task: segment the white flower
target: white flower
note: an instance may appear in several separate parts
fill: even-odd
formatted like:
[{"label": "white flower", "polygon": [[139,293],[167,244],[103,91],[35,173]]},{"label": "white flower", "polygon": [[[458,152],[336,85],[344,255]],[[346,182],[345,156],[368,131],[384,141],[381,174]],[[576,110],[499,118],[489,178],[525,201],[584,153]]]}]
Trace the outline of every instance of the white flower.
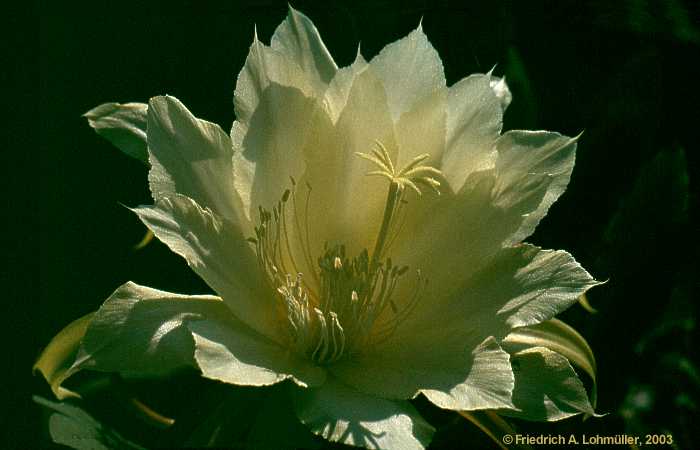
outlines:
[{"label": "white flower", "polygon": [[298,418],[317,434],[352,445],[399,449],[422,448],[431,440],[432,428],[407,401],[420,394],[441,408],[463,411],[489,409],[536,420],[554,420],[582,412],[593,413],[582,385],[565,357],[523,336],[573,304],[595,282],[567,252],[543,250],[523,243],[566,187],[573,167],[576,139],[545,131],[511,131],[501,134],[502,116],[512,97],[504,81],[489,74],[474,74],[447,88],[440,59],[420,27],[366,62],[359,53],[352,66],[338,69],[310,20],[291,8],[288,18],[275,32],[270,47],[254,40],[234,94],[236,118],[229,136],[217,125],[195,118],[175,97],[155,97],[147,104],[103,105],[86,114],[91,125],[133,156],[147,155],[153,205],[133,209],[155,236],[184,258],[218,295],[185,297],[128,283],[118,289],[90,319],[75,363],[61,373],[55,387],[67,376],[81,368],[158,375],[183,365],[195,365],[205,377],[237,385],[264,386],[290,379],[291,398]]}]

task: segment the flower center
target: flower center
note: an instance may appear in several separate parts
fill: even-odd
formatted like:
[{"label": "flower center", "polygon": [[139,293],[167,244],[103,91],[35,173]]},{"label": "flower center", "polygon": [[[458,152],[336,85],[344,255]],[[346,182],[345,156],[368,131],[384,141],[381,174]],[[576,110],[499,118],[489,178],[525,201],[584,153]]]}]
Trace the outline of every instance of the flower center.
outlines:
[{"label": "flower center", "polygon": [[[294,350],[320,365],[327,365],[388,338],[414,308],[427,283],[420,270],[416,270],[416,284],[410,298],[396,304],[393,297],[398,283],[409,267],[396,265],[386,254],[398,233],[405,206],[406,186],[421,196],[420,184],[436,190],[440,184],[433,176],[441,174],[436,168],[420,165],[429,155],[418,156],[400,171],[396,171],[386,148],[377,140],[377,148],[370,154],[357,154],[375,164],[380,168],[367,174],[387,177],[390,181],[382,223],[372,253],[365,249],[356,256],[349,258],[343,245],[324,245],[323,254],[313,263],[309,240],[308,215],[312,189],[307,184],[306,195],[302,195],[292,177],[292,190],[287,190],[271,211],[259,207],[259,225],[255,229],[256,237],[248,240],[255,245],[259,265],[266,274],[272,288],[281,296],[291,346]],[[313,268],[310,279],[297,270],[302,260],[307,267]]]}]

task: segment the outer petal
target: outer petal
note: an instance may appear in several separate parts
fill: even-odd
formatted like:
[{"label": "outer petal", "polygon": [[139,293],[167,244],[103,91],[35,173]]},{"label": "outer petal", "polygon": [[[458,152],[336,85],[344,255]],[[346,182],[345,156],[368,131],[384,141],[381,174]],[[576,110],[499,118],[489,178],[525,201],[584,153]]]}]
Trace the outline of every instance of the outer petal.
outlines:
[{"label": "outer petal", "polygon": [[276,30],[272,37],[271,44],[272,49],[279,51],[284,54],[292,61],[296,61],[320,92],[324,91],[326,86],[337,72],[337,66],[324,44],[315,26],[308,17],[289,6],[289,12],[287,18]]},{"label": "outer petal", "polygon": [[148,157],[146,140],[147,112],[148,105],[141,103],[104,103],[84,114],[92,128],[99,134],[104,137],[126,154],[145,163],[149,162]]},{"label": "outer petal", "polygon": [[290,378],[303,387],[321,385],[325,379],[325,371],[300,358],[289,350],[255,332],[236,319],[224,321],[193,322],[187,325],[193,334],[195,343],[195,359],[204,377],[238,385],[257,386],[271,385]]},{"label": "outer petal", "polygon": [[490,85],[491,76],[487,74],[475,74],[464,79],[449,88],[447,119],[446,150],[442,160],[442,170],[453,191],[459,191],[467,177],[473,172],[493,167],[496,156],[494,144],[498,138],[502,127],[503,110],[499,99]]},{"label": "outer petal", "polygon": [[193,355],[194,351],[192,335],[184,325],[187,321],[214,320],[231,314],[218,297],[208,296],[189,296],[174,294],[145,287],[129,282],[117,289],[104,303],[94,315],[83,338],[81,347],[71,371],[86,368],[104,371],[115,371],[140,375],[160,375],[182,366],[194,366]]},{"label": "outer petal", "polygon": [[139,207],[133,210],[150,230],[174,252],[184,257],[190,266],[200,276],[222,297],[235,316],[259,332],[275,339],[277,338],[276,307],[275,299],[271,292],[265,290],[267,284],[261,277],[253,250],[240,231],[229,222],[185,196],[175,195],[158,200],[154,206]]},{"label": "outer petal", "polygon": [[512,95],[504,77],[498,77],[491,75],[490,86],[500,101],[503,112],[507,109],[512,100]]},{"label": "outer petal", "polygon": [[570,307],[584,293],[590,288],[600,283],[595,280],[565,251],[543,250],[527,243],[514,248],[505,249],[486,267],[471,279],[459,297],[467,308],[475,326],[482,327],[485,333],[538,324],[551,318]]},{"label": "outer petal", "polygon": [[541,131],[509,131],[499,138],[496,146],[498,153],[498,191],[505,192],[516,188],[534,176],[545,175],[549,178],[547,189],[540,203],[533,211],[529,212],[518,232],[511,239],[511,243],[517,243],[528,237],[548,210],[552,203],[564,192],[569,181],[574,164],[576,145],[576,138],[570,138],[557,133]]},{"label": "outer petal", "polygon": [[420,390],[434,403],[442,408],[457,410],[469,410],[513,407],[510,399],[514,381],[508,354],[491,338],[476,346],[468,331],[456,329],[445,332],[440,327],[426,326],[423,331],[405,339],[382,344],[345,362],[335,365],[330,369],[339,379],[363,392],[386,398],[404,399],[414,397]]},{"label": "outer petal", "polygon": [[313,93],[309,77],[296,62],[280,51],[266,46],[259,41],[256,33],[245,63],[238,77],[234,95],[234,104],[237,121],[233,124],[239,123],[246,126],[248,122],[261,100],[261,95],[272,82],[283,86],[296,88],[309,95]]},{"label": "outer petal", "polygon": [[[407,266],[413,271],[420,270],[424,278],[429,281],[429,296],[436,301],[449,299],[463,288],[468,279],[487,264],[494,255],[498,253],[523,222],[523,215],[535,208],[540,203],[545,191],[547,179],[533,176],[529,181],[529,185],[519,186],[519,191],[510,191],[508,199],[496,189],[497,178],[495,170],[473,173],[458,193],[443,192],[441,196],[425,195],[417,200],[408,199],[406,220],[391,253],[395,261]],[[398,287],[403,291],[397,293],[397,302],[409,298],[414,285],[407,273]],[[419,309],[430,303],[418,305]]]},{"label": "outer petal", "polygon": [[595,413],[589,401],[585,388],[566,358],[559,354],[543,347],[533,347],[529,349],[517,352],[512,355],[515,375],[515,388],[513,392],[513,400],[516,410],[498,411],[502,414],[530,420],[543,421],[556,421],[581,413],[594,415]]},{"label": "outer petal", "polygon": [[297,389],[294,394],[295,409],[300,420],[314,432],[329,440],[372,449],[404,450],[425,448],[431,440],[434,430],[408,402],[386,400],[360,393],[335,380],[330,380],[319,388]]},{"label": "outer petal", "polygon": [[165,96],[152,98],[149,103],[148,116],[148,144],[152,168],[149,174],[150,187],[155,201],[175,193],[188,196],[203,206],[208,207],[230,220],[238,221],[241,205],[233,186],[232,168],[231,164],[232,150],[230,138],[218,125],[196,118],[175,97]]},{"label": "outer petal", "polygon": [[90,313],[72,322],[59,332],[44,349],[33,367],[34,372],[39,371],[44,377],[49,384],[55,396],[60,400],[71,397],[80,397],[80,395],[62,386],[62,383],[72,375],[71,369],[83,338],[94,313]]},{"label": "outer petal", "polygon": [[[471,173],[457,194],[446,192],[440,196],[424,197],[418,202],[408,205],[409,214],[393,251],[396,260],[414,269],[421,269],[432,285],[432,293],[437,297],[450,297],[449,287],[459,287],[503,248],[519,242],[532,231],[549,206],[565,188],[573,162],[574,142],[555,133],[539,132],[510,132],[499,139],[498,154],[493,169]],[[515,139],[533,143],[530,148],[510,144]]]},{"label": "outer petal", "polygon": [[371,70],[379,76],[386,88],[392,120],[396,121],[402,113],[411,109],[415,103],[435,90],[445,86],[444,70],[439,55],[429,42],[420,25],[406,37],[386,46],[370,63]]},{"label": "outer petal", "polygon": [[[450,394],[454,407],[465,401],[463,408],[480,406],[468,404],[469,398],[463,395],[471,389],[482,389],[484,395],[477,397],[483,408],[488,408],[489,400],[494,404],[498,399],[507,403],[509,367],[508,356],[491,343],[478,348],[479,343],[491,335],[500,340],[513,328],[539,323],[549,319],[572,305],[581,294],[597,283],[573,259],[568,253],[560,251],[543,251],[536,247],[524,245],[503,250],[478,272],[465,282],[460,292],[448,299],[430,296],[433,289],[430,285],[416,307],[396,328],[393,334],[385,341],[370,346],[365,353],[356,357],[356,367],[340,364],[332,369],[337,376],[361,390],[381,395],[403,398],[411,395],[411,389],[432,389]],[[436,401],[449,406],[448,399],[436,397]],[[492,367],[483,373],[488,375],[482,376],[482,367]]]},{"label": "outer petal", "polygon": [[506,368],[506,364],[511,365],[508,356],[500,347],[493,338],[489,338],[472,352],[473,359],[467,376],[465,380],[454,386],[444,385],[420,390],[432,402],[442,408],[454,410],[464,410],[493,409],[505,404],[511,404],[511,395],[513,388],[513,371]]}]

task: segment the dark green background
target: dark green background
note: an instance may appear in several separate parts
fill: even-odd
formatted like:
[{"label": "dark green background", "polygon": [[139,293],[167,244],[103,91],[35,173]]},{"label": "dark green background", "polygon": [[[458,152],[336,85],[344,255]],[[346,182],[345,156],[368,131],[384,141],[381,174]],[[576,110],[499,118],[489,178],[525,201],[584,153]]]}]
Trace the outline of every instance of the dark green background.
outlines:
[{"label": "dark green background", "polygon": [[[449,85],[472,72],[486,72],[496,65],[495,74],[507,76],[514,99],[506,115],[505,128],[549,129],[574,136],[583,130],[571,185],[529,241],[545,247],[569,250],[596,278],[611,280],[590,292],[589,300],[600,312],[592,316],[576,306],[563,316],[590,341],[599,362],[599,411],[611,414],[582,424],[578,418],[555,426],[517,423],[526,432],[672,433],[681,448],[697,448],[699,440],[691,433],[700,405],[700,375],[697,369],[697,226],[698,136],[700,13],[697,2],[677,0],[476,2],[435,0],[431,1],[297,1],[292,4],[314,21],[339,66],[353,61],[359,41],[368,60],[386,44],[406,35],[422,20],[424,30],[442,58]],[[18,316],[30,337],[15,370],[22,379],[15,394],[17,407],[4,414],[8,441],[17,445],[29,437],[31,446],[48,446],[44,413],[30,401],[30,392],[50,396],[40,378],[30,379],[29,366],[49,339],[68,322],[96,308],[118,286],[128,280],[174,292],[203,293],[208,289],[178,258],[157,242],[138,252],[131,250],[145,229],[125,207],[150,202],[144,166],[120,153],[88,127],[82,113],[103,102],[147,101],[149,97],[167,93],[180,98],[194,114],[229,128],[233,118],[232,98],[236,77],[244,62],[256,26],[264,43],[286,15],[286,1],[234,1],[226,3],[175,2],[166,8],[150,2],[131,6],[95,2],[78,7],[50,1],[40,6],[40,235],[40,282],[23,301],[32,311]],[[461,440],[488,446],[466,423],[438,414],[434,418],[445,430],[435,448],[449,448]],[[199,397],[184,390],[186,401],[194,404]],[[169,444],[167,435],[157,442]]]}]

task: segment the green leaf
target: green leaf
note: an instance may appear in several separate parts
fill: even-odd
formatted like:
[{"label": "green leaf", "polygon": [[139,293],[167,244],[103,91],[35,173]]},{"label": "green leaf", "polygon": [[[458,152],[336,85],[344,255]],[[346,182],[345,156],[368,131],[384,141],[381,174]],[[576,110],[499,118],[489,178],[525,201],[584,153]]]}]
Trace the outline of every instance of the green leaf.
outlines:
[{"label": "green leaf", "polygon": [[57,334],[46,347],[34,365],[33,370],[41,373],[49,384],[56,397],[60,400],[71,397],[80,398],[79,394],[61,386],[63,382],[75,372],[71,367],[75,360],[81,342],[94,313],[90,313],[72,322]]},{"label": "green leaf", "polygon": [[49,419],[49,432],[54,442],[79,450],[133,450],[144,448],[126,439],[115,431],[103,425],[78,406],[65,402],[52,402],[41,397],[34,395],[33,400],[37,403],[53,411]]},{"label": "green leaf", "polygon": [[148,155],[146,139],[147,110],[148,105],[141,103],[104,103],[82,115],[87,118],[89,125],[100,135],[108,140],[125,154],[148,164]]}]

